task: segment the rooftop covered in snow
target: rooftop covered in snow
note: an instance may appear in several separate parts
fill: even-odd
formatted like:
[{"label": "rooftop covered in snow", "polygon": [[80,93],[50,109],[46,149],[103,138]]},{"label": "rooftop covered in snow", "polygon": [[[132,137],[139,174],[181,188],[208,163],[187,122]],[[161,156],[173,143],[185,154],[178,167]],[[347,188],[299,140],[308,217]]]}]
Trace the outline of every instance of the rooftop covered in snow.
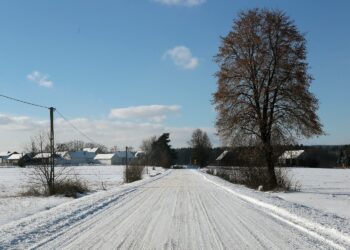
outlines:
[{"label": "rooftop covered in snow", "polygon": [[97,147],[93,147],[95,148],[85,148],[82,150],[90,153],[98,153],[96,152],[100,149]]},{"label": "rooftop covered in snow", "polygon": [[216,160],[219,161],[220,161],[227,155],[229,151],[227,150],[226,150],[218,156]]},{"label": "rooftop covered in snow", "polygon": [[305,151],[303,150],[287,150],[289,151],[285,151],[280,157],[280,159],[296,159],[302,155]]},{"label": "rooftop covered in snow", "polygon": [[9,160],[19,160],[24,156],[27,154],[21,153],[14,153],[16,154],[12,154],[8,159]]},{"label": "rooftop covered in snow", "polygon": [[109,154],[97,154],[94,159],[97,160],[110,160],[117,155],[115,153],[111,153]]}]

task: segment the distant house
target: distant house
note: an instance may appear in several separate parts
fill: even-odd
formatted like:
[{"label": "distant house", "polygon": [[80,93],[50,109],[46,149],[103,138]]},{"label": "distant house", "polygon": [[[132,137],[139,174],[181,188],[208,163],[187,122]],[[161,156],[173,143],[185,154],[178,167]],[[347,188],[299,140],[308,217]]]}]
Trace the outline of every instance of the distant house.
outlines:
[{"label": "distant house", "polygon": [[57,154],[59,156],[57,164],[65,165],[70,164],[71,160],[71,155],[70,157],[69,151],[58,151],[60,152],[55,152],[55,154]]},{"label": "distant house", "polygon": [[92,164],[94,163],[94,159],[96,155],[101,153],[101,149],[97,147],[93,148],[83,148],[83,150],[80,150],[68,152],[61,152],[63,153],[62,157],[68,160],[70,165],[75,165]]},{"label": "distant house", "polygon": [[[126,163],[126,151],[118,151],[114,153],[104,154],[99,154],[94,157],[95,163],[105,165],[125,165]],[[128,163],[129,162],[135,158],[134,154],[130,152],[129,151],[127,155],[128,159]]]},{"label": "distant house", "polygon": [[220,166],[232,166],[237,165],[237,160],[233,151],[229,150],[225,150],[216,158],[215,163],[215,165]]},{"label": "distant house", "polygon": [[216,161],[222,161],[229,152],[230,151],[226,150],[224,151],[217,157]]},{"label": "distant house", "polygon": [[70,164],[75,165],[89,164],[93,164],[94,163],[94,159],[96,155],[94,152],[91,152],[83,150],[79,150],[79,151],[68,152],[69,156],[69,160]]},{"label": "distant house", "polygon": [[55,153],[63,158],[67,159],[68,161],[70,158],[69,151],[58,151],[60,152],[55,152]]},{"label": "distant house", "polygon": [[16,152],[4,151],[6,152],[0,152],[0,164],[4,165],[7,164],[8,164],[8,158],[13,154],[19,154]]},{"label": "distant house", "polygon": [[[50,163],[51,153],[38,153],[33,157],[32,162],[35,165],[48,164]],[[67,163],[67,161],[60,155],[56,153],[55,152],[54,161],[55,159],[55,164],[59,165],[63,165]]]},{"label": "distant house", "polygon": [[51,153],[40,153],[36,154],[33,158],[33,164],[37,165],[44,164],[49,164],[50,162]]},{"label": "distant house", "polygon": [[305,151],[303,150],[287,150],[289,151],[285,151],[278,159],[280,164],[284,166],[300,166],[302,162],[303,159],[302,158]]},{"label": "distant house", "polygon": [[[116,165],[122,165],[126,164],[126,151],[118,151],[114,153],[118,156],[117,157],[118,161]],[[127,153],[128,162],[129,162],[135,158],[135,154],[129,151]]]},{"label": "distant house", "polygon": [[22,167],[30,163],[31,157],[30,158],[29,154],[21,153],[16,153],[9,156],[7,160],[9,165],[18,166],[22,166]]}]

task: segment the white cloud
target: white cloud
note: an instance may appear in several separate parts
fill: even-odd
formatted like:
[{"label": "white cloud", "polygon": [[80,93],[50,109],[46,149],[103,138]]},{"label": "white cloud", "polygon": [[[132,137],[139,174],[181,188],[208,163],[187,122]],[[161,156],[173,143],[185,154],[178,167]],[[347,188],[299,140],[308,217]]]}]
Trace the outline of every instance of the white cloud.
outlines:
[{"label": "white cloud", "polygon": [[[159,136],[163,133],[170,132],[171,145],[176,148],[179,147],[187,147],[187,144],[195,127],[174,127],[163,124],[151,122],[134,122],[122,120],[100,119],[75,118],[69,121],[96,142],[104,144],[109,147],[116,145],[120,147],[131,146],[137,149],[143,140],[154,135]],[[0,151],[12,150],[23,151],[28,144],[31,137],[35,136],[40,132],[49,130],[49,121],[34,119],[29,117],[0,114]],[[67,122],[58,117],[55,121],[55,141],[58,143],[73,140],[81,140],[86,141],[88,140],[72,128]],[[219,146],[219,140],[215,133],[215,128],[203,127],[201,129],[207,132],[214,146]]]},{"label": "white cloud", "polygon": [[53,81],[49,80],[49,76],[41,73],[38,71],[33,71],[33,72],[27,75],[27,79],[30,81],[35,83],[42,87],[51,88],[53,87]]},{"label": "white cloud", "polygon": [[[71,122],[91,138],[98,142],[106,145],[109,147],[116,145],[120,147],[129,146],[133,146],[134,148],[138,148],[143,140],[155,135],[159,136],[163,133],[170,132],[171,145],[176,148],[179,147],[186,147],[188,146],[187,142],[190,140],[192,133],[196,128],[190,127],[172,127],[164,124],[145,122],[146,123],[123,121],[116,121],[105,119],[100,120],[78,119],[71,120]],[[87,140],[78,134],[63,120],[57,120],[55,125],[56,129],[55,136],[57,140],[62,142],[74,139]],[[205,128],[204,126],[203,130],[207,132],[214,146],[219,146],[219,140],[215,134],[215,128]]]},{"label": "white cloud", "polygon": [[178,112],[181,108],[180,106],[176,105],[169,105],[171,106],[163,105],[147,105],[143,106],[133,106],[124,108],[120,108],[112,109],[110,112],[109,117],[112,118],[122,119],[137,120],[146,120],[159,123],[165,120],[169,114],[173,114]]},{"label": "white cloud", "polygon": [[199,64],[198,58],[194,57],[191,52],[190,49],[184,46],[177,46],[171,49],[170,49],[164,53],[163,58],[164,59],[170,58],[174,63],[175,65],[184,69],[192,70],[193,69],[197,68]]},{"label": "white cloud", "polygon": [[34,127],[40,127],[44,124],[43,123],[42,121],[36,121],[34,122],[30,117],[24,116],[14,116],[2,114],[0,114],[0,131],[26,131],[30,130]]},{"label": "white cloud", "polygon": [[204,3],[205,3],[206,0],[155,0],[153,1],[158,2],[165,5],[171,5],[184,6],[189,7],[198,6]]}]

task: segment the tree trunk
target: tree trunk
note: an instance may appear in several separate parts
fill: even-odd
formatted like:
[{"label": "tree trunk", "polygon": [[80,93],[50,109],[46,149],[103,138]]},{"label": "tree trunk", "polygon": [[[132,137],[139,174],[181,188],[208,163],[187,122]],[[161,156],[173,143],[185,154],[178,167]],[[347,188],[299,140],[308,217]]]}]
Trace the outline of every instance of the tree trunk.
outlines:
[{"label": "tree trunk", "polygon": [[273,154],[273,150],[271,145],[265,145],[265,158],[267,166],[268,173],[269,179],[269,189],[273,189],[277,187],[277,180],[275,172]]},{"label": "tree trunk", "polygon": [[49,190],[49,195],[54,195],[55,193],[55,189],[54,184],[50,176],[48,180],[47,179],[48,192]]},{"label": "tree trunk", "polygon": [[270,179],[269,181],[270,185],[270,189],[273,189],[277,187],[277,180],[275,172],[274,165],[273,161],[269,161],[271,162],[268,162],[268,171]]}]

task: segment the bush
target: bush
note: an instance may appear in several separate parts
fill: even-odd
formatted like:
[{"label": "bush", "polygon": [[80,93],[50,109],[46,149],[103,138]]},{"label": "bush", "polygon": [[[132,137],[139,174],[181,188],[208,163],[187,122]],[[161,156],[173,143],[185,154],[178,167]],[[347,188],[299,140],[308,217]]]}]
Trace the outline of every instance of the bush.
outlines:
[{"label": "bush", "polygon": [[[78,198],[78,194],[80,194],[88,192],[89,190],[86,184],[86,183],[83,182],[77,179],[67,179],[60,182],[56,183],[55,182],[55,186],[54,195],[64,195],[65,197],[69,197]],[[47,188],[43,188],[42,186],[38,185],[30,185],[27,190],[23,192],[22,193],[23,196],[47,196],[52,195]]]},{"label": "bush", "polygon": [[78,194],[80,194],[88,192],[89,190],[86,184],[78,179],[72,180],[73,179],[68,179],[61,182],[55,184],[55,194],[63,195],[67,197],[71,197],[76,198],[78,197]]},{"label": "bush", "polygon": [[[226,169],[217,169],[216,174],[219,177],[233,183],[238,184],[244,185],[248,187],[253,189],[268,190],[269,184],[269,178],[267,169],[263,167],[236,167],[238,168]],[[276,172],[277,184],[276,191],[300,191],[300,184],[292,179],[288,173],[288,170],[283,168],[276,168],[275,171]],[[211,169],[206,171],[209,174],[215,174],[215,170]]]},{"label": "bush", "polygon": [[130,165],[132,166],[127,166],[124,172],[124,181],[127,183],[129,183],[140,180],[142,179],[142,175],[144,168],[144,166]]},{"label": "bush", "polygon": [[300,191],[301,187],[301,185],[297,180],[296,182],[290,174],[288,169],[282,168],[275,168],[277,181],[277,190],[288,191]]},{"label": "bush", "polygon": [[43,192],[37,187],[33,185],[32,185],[28,187],[27,190],[21,193],[22,196],[42,196],[43,194]]},{"label": "bush", "polygon": [[241,182],[241,184],[245,185],[248,187],[255,189],[259,188],[259,186],[263,186],[263,189],[268,186],[269,186],[269,177],[267,173],[267,169],[266,168],[258,167],[244,167],[240,168],[239,169],[239,178],[240,176],[239,182]]},{"label": "bush", "polygon": [[[243,176],[242,180],[242,184],[246,185],[246,186],[254,189],[258,189],[261,185],[262,186],[262,190],[268,190],[269,184],[269,177],[267,169],[263,167],[255,167],[253,168],[249,168],[241,169],[241,172]],[[287,191],[291,191],[292,189],[292,182],[288,175],[288,174],[287,170],[279,168],[275,168],[275,172],[277,181],[277,185],[276,190]]]}]

